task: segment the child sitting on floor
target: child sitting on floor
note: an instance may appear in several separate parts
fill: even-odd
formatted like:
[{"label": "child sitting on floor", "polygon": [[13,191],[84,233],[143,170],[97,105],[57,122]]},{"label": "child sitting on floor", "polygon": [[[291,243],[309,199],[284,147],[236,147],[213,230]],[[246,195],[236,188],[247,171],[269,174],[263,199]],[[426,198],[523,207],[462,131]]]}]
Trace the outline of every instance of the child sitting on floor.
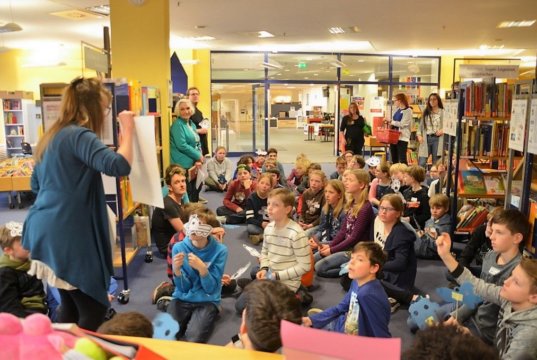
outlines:
[{"label": "child sitting on floor", "polygon": [[282,345],[280,334],[280,325],[282,320],[290,321],[297,324],[301,323],[302,315],[300,302],[292,291],[282,283],[277,281],[256,281],[247,286],[245,289],[246,306],[242,314],[242,320],[239,334],[232,337],[232,342],[226,346],[230,346],[252,350],[268,352],[276,352]]},{"label": "child sitting on floor", "polygon": [[[333,179],[328,181],[324,189],[325,203],[322,210],[320,224],[315,233],[310,237],[308,241],[312,250],[316,251],[321,245],[330,244],[338,232],[346,216],[344,209],[345,203],[345,190],[342,182],[338,180]],[[315,261],[318,261],[321,257],[317,252]]]},{"label": "child sitting on floor", "polygon": [[436,194],[430,198],[429,203],[431,215],[431,218],[426,221],[424,229],[417,232],[418,236],[414,245],[416,254],[417,257],[427,259],[437,259],[436,243],[436,239],[438,235],[444,232],[450,232],[451,224],[451,218],[448,212],[449,210],[449,199],[446,195],[440,194]]},{"label": "child sitting on floor", "polygon": [[325,201],[324,192],[324,188],[326,181],[326,177],[323,171],[318,170],[314,170],[309,173],[309,179],[310,187],[302,195],[302,206],[299,218],[298,223],[306,233],[308,238],[315,232],[320,222],[321,213]]},{"label": "child sitting on floor", "polygon": [[138,312],[117,313],[113,318],[105,322],[97,329],[97,333],[108,335],[131,336],[149,338],[153,338],[153,327],[151,321],[144,315]]},{"label": "child sitting on floor", "polygon": [[11,221],[0,227],[0,246],[4,253],[0,257],[0,312],[5,312],[23,318],[35,313],[47,314],[47,307],[45,301],[45,294],[43,284],[37,277],[29,275],[27,272],[30,268],[31,262],[29,258],[29,251],[23,248],[21,242],[23,224]]},{"label": "child sitting on floor", "polygon": [[430,212],[428,190],[426,187],[421,185],[425,178],[425,170],[417,165],[413,165],[407,169],[405,177],[405,182],[408,188],[402,193],[406,203],[405,206],[405,210],[403,215],[403,219],[411,224],[414,229],[419,230],[423,230],[425,223],[430,216]]},{"label": "child sitting on floor", "polygon": [[232,181],[224,198],[223,202],[224,206],[218,207],[216,211],[217,215],[226,217],[226,223],[231,224],[237,224],[244,223],[246,219],[245,210],[247,200],[250,195],[255,189],[256,185],[255,181],[251,180],[251,170],[247,165],[241,164],[237,166],[237,179]]},{"label": "child sitting on floor", "polygon": [[385,195],[394,192],[391,186],[390,169],[390,164],[386,162],[379,164],[376,168],[376,177],[371,183],[369,194],[369,200],[374,207],[378,208],[381,198]]},{"label": "child sitting on floor", "polygon": [[214,153],[214,157],[207,161],[207,170],[208,176],[205,180],[206,189],[221,192],[226,191],[229,183],[231,182],[233,172],[232,168],[233,166],[231,162],[226,156],[226,148],[222,146],[218,146]]},{"label": "child sitting on floor", "polygon": [[262,236],[265,229],[269,222],[267,211],[267,201],[268,195],[275,183],[276,183],[271,175],[271,174],[264,173],[259,177],[255,192],[251,193],[246,204],[246,213],[247,230],[250,242],[256,245],[263,240]]},{"label": "child sitting on floor", "polygon": [[302,178],[301,184],[296,188],[297,192],[301,194],[306,190],[309,188],[309,173],[315,170],[322,170],[321,165],[317,163],[311,163],[308,168],[305,175]]},{"label": "child sitting on floor", "polygon": [[304,157],[297,158],[294,169],[292,169],[291,173],[287,179],[287,185],[289,189],[294,190],[301,184],[303,176],[305,175],[308,168],[310,164],[309,160],[303,156]]},{"label": "child sitting on floor", "polygon": [[207,223],[215,220],[215,215],[209,212],[195,211],[190,217],[189,221],[185,226],[186,237],[183,241],[174,245],[172,253],[175,290],[172,295],[173,299],[169,305],[167,310],[180,325],[180,331],[175,337],[179,340],[203,343],[207,342],[214,326],[219,310],[221,296],[222,278],[228,254],[227,248],[211,235],[212,227]]},{"label": "child sitting on floor", "polygon": [[[295,203],[295,195],[288,189],[273,189],[268,196],[268,213],[271,221],[265,228],[264,238],[260,261],[260,269],[255,276],[259,280],[273,280],[280,281],[289,287],[293,292],[297,292],[301,284],[301,277],[311,269],[310,251],[305,234],[300,226],[289,218]],[[241,294],[235,305],[237,312],[241,314],[246,304],[245,295]]]},{"label": "child sitting on floor", "polygon": [[388,338],[392,336],[388,327],[390,319],[390,307],[387,296],[379,279],[383,265],[386,260],[386,256],[381,247],[373,242],[361,242],[354,247],[349,265],[349,278],[353,280],[350,288],[343,300],[338,305],[319,312],[312,311],[308,312],[309,317],[303,317],[303,325],[353,335]]},{"label": "child sitting on floor", "polygon": [[[461,266],[451,254],[451,239],[448,233],[443,233],[436,239],[438,254],[450,272],[456,279],[458,283],[469,282],[473,285],[475,294],[482,297],[486,301],[496,304],[501,307],[497,323],[497,328],[495,336],[495,344],[501,359],[536,358],[537,352],[537,260],[525,258],[513,270],[510,277],[505,281],[503,286],[489,284],[484,281],[473,276],[468,269]],[[452,317],[449,323],[456,323]]]},{"label": "child sitting on floor", "polygon": [[343,156],[339,156],[336,160],[336,171],[334,172],[330,175],[330,179],[335,179],[342,180],[342,177],[347,165],[346,162],[345,158]]},{"label": "child sitting on floor", "polygon": [[279,184],[283,187],[285,187],[285,179],[286,179],[284,170],[283,165],[279,162],[277,161],[278,153],[277,149],[273,148],[269,148],[267,152],[267,160],[266,159],[265,164],[262,169],[264,173],[267,168],[267,162],[269,160],[275,164],[274,166],[279,170],[280,177]]}]

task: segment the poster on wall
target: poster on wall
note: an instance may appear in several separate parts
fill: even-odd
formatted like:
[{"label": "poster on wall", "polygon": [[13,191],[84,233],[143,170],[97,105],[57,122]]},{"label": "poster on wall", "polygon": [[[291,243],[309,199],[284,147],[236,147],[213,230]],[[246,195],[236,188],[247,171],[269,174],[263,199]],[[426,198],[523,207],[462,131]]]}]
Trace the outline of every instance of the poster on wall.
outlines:
[{"label": "poster on wall", "polygon": [[52,125],[59,118],[61,103],[61,98],[51,100],[45,100],[42,102],[43,112],[43,123],[44,131],[49,130]]},{"label": "poster on wall", "polygon": [[537,154],[537,98],[532,99],[530,107],[530,114],[528,134],[528,147],[527,151],[533,154]]},{"label": "poster on wall", "polygon": [[515,150],[519,151],[523,151],[524,145],[525,127],[526,123],[527,99],[520,99],[518,100],[513,100],[512,103],[511,116],[509,132],[509,148]]},{"label": "poster on wall", "polygon": [[365,108],[365,97],[355,96],[357,97],[352,97],[352,101],[356,103],[358,106],[360,112],[363,112]]},{"label": "poster on wall", "polygon": [[456,136],[457,124],[457,119],[458,101],[446,101],[444,104],[443,128],[445,134],[452,136]]}]

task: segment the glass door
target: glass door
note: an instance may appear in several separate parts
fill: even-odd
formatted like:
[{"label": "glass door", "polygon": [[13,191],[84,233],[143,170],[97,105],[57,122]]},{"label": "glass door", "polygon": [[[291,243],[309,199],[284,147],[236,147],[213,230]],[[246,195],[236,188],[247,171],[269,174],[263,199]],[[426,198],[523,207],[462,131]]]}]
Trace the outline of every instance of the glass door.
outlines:
[{"label": "glass door", "polygon": [[216,111],[217,120],[216,137],[217,145],[226,147],[230,155],[240,155],[246,153],[251,153],[258,148],[265,148],[266,139],[265,122],[265,90],[263,84],[255,83],[219,83],[212,85],[212,95],[213,107]]},{"label": "glass door", "polygon": [[253,150],[260,149],[264,149],[268,148],[268,131],[267,133],[268,124],[267,107],[265,86],[262,84],[252,84],[253,120]]}]

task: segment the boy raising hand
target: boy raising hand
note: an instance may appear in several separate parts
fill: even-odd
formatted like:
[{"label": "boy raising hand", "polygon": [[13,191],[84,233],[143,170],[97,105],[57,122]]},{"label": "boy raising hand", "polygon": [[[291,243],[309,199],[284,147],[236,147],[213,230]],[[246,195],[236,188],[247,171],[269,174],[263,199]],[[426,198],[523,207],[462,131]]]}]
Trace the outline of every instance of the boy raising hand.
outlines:
[{"label": "boy raising hand", "polygon": [[449,234],[443,232],[436,240],[438,254],[450,272],[456,279],[458,283],[469,282],[473,285],[475,294],[482,297],[486,301],[494,303],[501,307],[495,339],[495,344],[501,359],[513,359],[524,357],[532,358],[537,356],[537,260],[523,258],[519,265],[515,267],[510,277],[505,281],[503,286],[489,284],[484,281],[473,276],[469,270],[461,266],[450,253],[451,241]]}]

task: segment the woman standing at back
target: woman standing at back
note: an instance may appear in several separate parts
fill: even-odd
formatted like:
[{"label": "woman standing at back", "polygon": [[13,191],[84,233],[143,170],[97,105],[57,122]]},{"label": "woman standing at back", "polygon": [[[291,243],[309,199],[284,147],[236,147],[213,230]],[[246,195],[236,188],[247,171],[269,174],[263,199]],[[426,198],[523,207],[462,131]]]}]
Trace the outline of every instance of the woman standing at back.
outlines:
[{"label": "woman standing at back", "polygon": [[417,139],[420,144],[419,149],[419,165],[426,168],[428,156],[431,155],[433,165],[437,163],[439,156],[439,148],[443,148],[443,143],[442,139],[443,135],[443,105],[441,99],[437,93],[431,93],[428,98],[426,107],[423,113],[423,116],[417,131]]},{"label": "woman standing at back", "polygon": [[409,105],[406,95],[401,93],[395,95],[394,100],[394,104],[396,111],[393,113],[392,120],[385,120],[385,122],[390,124],[394,128],[398,129],[401,132],[397,144],[390,144],[390,151],[392,163],[402,163],[407,164],[407,152],[408,144],[410,140],[412,119],[412,110]]},{"label": "woman standing at back", "polygon": [[362,155],[362,149],[365,142],[364,137],[364,133],[363,128],[365,124],[365,120],[360,114],[357,103],[352,102],[349,106],[348,110],[349,114],[343,117],[340,126],[340,132],[345,141],[345,150],[348,151],[348,150],[352,151],[354,155]]},{"label": "woman standing at back", "polygon": [[118,115],[121,127],[121,143],[116,153],[104,145],[97,136],[103,128],[105,120],[111,108],[111,94],[97,78],[76,78],[64,91],[59,118],[44,135],[38,144],[35,155],[36,163],[32,177],[32,189],[37,195],[35,203],[30,209],[24,225],[23,246],[31,252],[32,264],[29,273],[47,281],[50,285],[58,288],[61,296],[61,308],[58,318],[59,322],[76,323],[83,328],[95,331],[103,321],[109,304],[107,291],[113,271],[109,225],[101,173],[111,176],[125,176],[130,173],[132,160],[133,113],[125,111]]}]

